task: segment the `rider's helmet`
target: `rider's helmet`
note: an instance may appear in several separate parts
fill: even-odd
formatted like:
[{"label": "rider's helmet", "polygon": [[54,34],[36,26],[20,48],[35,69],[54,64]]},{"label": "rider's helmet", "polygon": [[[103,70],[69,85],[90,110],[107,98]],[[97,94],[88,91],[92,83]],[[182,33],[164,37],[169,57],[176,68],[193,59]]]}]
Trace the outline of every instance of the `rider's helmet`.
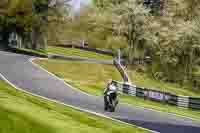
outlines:
[{"label": "rider's helmet", "polygon": [[115,85],[111,84],[110,83],[109,90],[112,91],[117,91],[117,89]]}]

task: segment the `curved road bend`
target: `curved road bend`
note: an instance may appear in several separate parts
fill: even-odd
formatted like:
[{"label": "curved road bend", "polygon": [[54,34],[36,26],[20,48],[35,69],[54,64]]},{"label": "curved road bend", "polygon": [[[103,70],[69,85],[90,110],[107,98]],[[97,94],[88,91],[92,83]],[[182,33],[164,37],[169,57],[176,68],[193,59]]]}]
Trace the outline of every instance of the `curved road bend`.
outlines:
[{"label": "curved road bend", "polygon": [[22,55],[0,51],[0,73],[5,76],[5,78],[18,87],[23,89],[34,94],[40,95],[45,97],[78,107],[92,111],[103,114],[110,117],[126,122],[156,131],[163,133],[200,133],[200,121],[194,121],[190,119],[186,118],[180,117],[166,113],[149,110],[146,110],[142,108],[126,104],[119,104],[119,105],[115,113],[104,112],[103,103],[103,97],[91,96],[87,95],[77,90],[73,89],[68,86],[62,81],[52,76],[48,73],[35,66],[30,62],[29,63],[30,56]]}]

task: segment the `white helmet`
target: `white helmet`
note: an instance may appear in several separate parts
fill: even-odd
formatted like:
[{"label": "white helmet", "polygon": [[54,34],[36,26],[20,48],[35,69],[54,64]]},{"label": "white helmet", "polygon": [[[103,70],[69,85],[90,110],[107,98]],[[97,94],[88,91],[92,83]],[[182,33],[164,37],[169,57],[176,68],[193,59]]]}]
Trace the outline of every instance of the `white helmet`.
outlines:
[{"label": "white helmet", "polygon": [[109,87],[109,90],[113,91],[117,91],[117,90],[116,86],[115,86],[111,84]]}]

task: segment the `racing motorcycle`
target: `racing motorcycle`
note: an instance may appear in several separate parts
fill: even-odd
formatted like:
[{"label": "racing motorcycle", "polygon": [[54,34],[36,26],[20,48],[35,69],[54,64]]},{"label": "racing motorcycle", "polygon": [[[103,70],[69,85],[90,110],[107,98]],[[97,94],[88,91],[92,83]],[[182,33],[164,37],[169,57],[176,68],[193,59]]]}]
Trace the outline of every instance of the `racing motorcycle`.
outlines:
[{"label": "racing motorcycle", "polygon": [[107,95],[106,93],[104,97],[105,103],[105,109],[106,111],[115,112],[115,109],[118,103],[118,99],[117,94],[116,92],[111,91],[107,93]]}]

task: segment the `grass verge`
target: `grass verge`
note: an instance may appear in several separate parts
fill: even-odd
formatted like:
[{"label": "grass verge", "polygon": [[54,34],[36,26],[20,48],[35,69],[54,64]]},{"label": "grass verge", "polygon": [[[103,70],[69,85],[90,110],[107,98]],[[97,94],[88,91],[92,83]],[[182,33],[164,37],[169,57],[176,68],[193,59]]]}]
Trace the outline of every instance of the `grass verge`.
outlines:
[{"label": "grass verge", "polygon": [[101,92],[105,87],[108,80],[110,79],[119,80],[117,81],[121,80],[121,78],[120,74],[117,70],[116,68],[111,65],[98,64],[92,63],[85,63],[78,61],[74,61],[56,60],[35,60],[34,62],[41,65],[42,66],[48,70],[53,73],[57,76],[63,79],[68,83],[86,92],[94,94],[102,95],[103,93]]},{"label": "grass verge", "polygon": [[[77,61],[72,61],[52,60],[35,60],[34,62],[40,65],[47,70],[53,73],[61,78],[65,79],[65,81],[73,86],[93,95],[101,95],[103,94],[103,90],[105,87],[105,79],[111,79],[119,80],[121,79],[120,75],[117,71],[113,66],[109,66],[109,70],[107,65],[102,65],[89,63],[85,63]],[[156,102],[135,97],[127,96],[122,94],[120,100],[127,103],[153,109],[160,111],[171,113],[173,113],[196,119],[200,119],[200,111],[190,110],[191,109],[178,108],[178,107],[165,104],[163,104]],[[102,81],[102,84],[98,84],[101,83]]]},{"label": "grass verge", "polygon": [[142,72],[140,72],[140,73],[135,70],[131,69],[126,69],[129,71],[127,71],[130,78],[136,86],[140,86],[142,87],[149,88],[166,92],[169,92],[173,94],[187,96],[200,97],[200,90],[190,88],[182,87],[178,84],[168,83],[162,81],[156,80],[152,78],[148,75]]},{"label": "grass verge", "polygon": [[48,47],[48,52],[51,53],[55,54],[59,54],[67,56],[77,56],[90,58],[102,60],[112,60],[113,58],[113,57],[108,55],[100,54],[94,52],[86,51],[80,49],[74,48],[66,48],[51,46]]},{"label": "grass verge", "polygon": [[31,55],[29,56],[33,56],[46,57],[44,58],[48,57],[48,53],[47,55],[46,51],[40,50],[24,49],[25,48],[10,48],[10,52],[11,51],[15,53],[22,54]]},{"label": "grass verge", "polygon": [[148,133],[144,130],[133,126],[126,125],[116,122],[90,114],[78,111],[68,107],[32,96],[25,93],[19,91],[11,87],[5,82],[0,80],[0,133],[67,133],[65,132],[72,133],[90,133],[94,132],[99,133],[134,133],[132,132],[139,133]]}]

